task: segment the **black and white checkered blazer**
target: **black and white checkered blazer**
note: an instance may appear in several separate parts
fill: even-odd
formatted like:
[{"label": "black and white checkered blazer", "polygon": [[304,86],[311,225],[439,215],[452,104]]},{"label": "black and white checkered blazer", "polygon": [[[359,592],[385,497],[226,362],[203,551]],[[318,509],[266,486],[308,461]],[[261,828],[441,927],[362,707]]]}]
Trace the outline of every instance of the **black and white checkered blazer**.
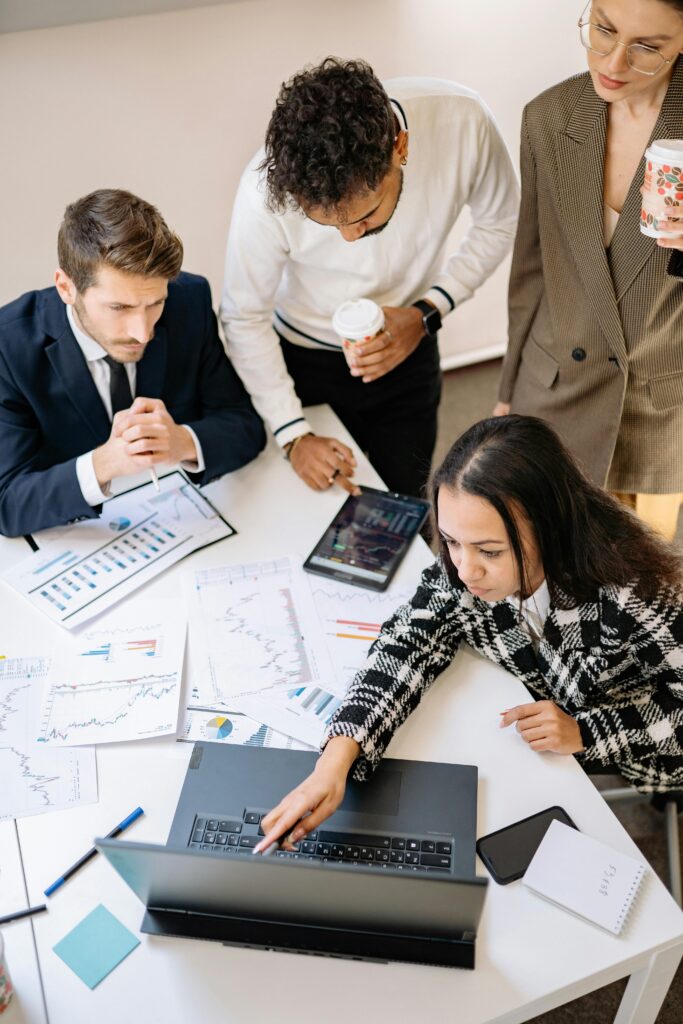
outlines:
[{"label": "black and white checkered blazer", "polygon": [[537,650],[515,604],[505,600],[491,604],[451,585],[439,560],[424,571],[416,594],[385,623],[330,726],[327,736],[349,736],[359,743],[363,752],[355,766],[355,778],[363,779],[377,765],[394,732],[415,708],[431,683],[450,663],[462,641],[521,679],[538,698],[552,700],[578,722],[586,752],[580,756],[586,765],[614,766],[641,791],[661,791],[683,788],[683,594],[665,589],[655,600],[643,601],[632,587],[602,587],[597,601],[566,610],[551,605]]}]

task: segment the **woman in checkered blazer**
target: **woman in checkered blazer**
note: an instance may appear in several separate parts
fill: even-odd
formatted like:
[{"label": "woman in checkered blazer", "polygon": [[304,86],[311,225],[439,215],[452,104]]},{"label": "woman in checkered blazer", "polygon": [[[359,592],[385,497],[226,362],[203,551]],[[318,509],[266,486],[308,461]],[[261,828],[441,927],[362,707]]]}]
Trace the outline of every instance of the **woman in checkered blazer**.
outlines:
[{"label": "woman in checkered blazer", "polygon": [[468,430],[454,445],[432,481],[433,512],[440,539],[440,556],[423,574],[415,595],[386,622],[332,721],[314,772],[264,819],[264,848],[295,825],[292,842],[316,827],[340,805],[349,769],[361,780],[377,766],[391,737],[464,642],[522,680],[536,700],[505,711],[500,724],[515,727],[533,750],[578,755],[587,768],[614,766],[636,787],[646,792],[683,788],[683,558],[677,550],[655,534],[618,501],[587,480],[551,428],[538,418],[511,415],[482,421]]},{"label": "woman in checkered blazer", "polygon": [[[672,237],[655,239],[640,232],[645,151],[654,139],[683,139],[683,0],[597,0],[587,5],[580,19],[580,38],[586,48],[588,71],[555,85],[530,102],[523,112],[520,153],[522,198],[509,287],[509,341],[495,411],[538,415],[552,424],[591,478],[611,491],[670,539],[675,535],[683,483],[683,240],[672,223]],[[670,167],[683,183],[682,168]],[[676,203],[683,184],[669,198]],[[670,206],[672,217],[682,209]]]}]

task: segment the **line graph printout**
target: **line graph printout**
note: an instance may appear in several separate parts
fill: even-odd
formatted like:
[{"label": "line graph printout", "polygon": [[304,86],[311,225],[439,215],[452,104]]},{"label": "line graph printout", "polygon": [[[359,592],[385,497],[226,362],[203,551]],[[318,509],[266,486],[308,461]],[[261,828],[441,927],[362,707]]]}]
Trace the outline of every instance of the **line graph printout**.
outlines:
[{"label": "line graph printout", "polygon": [[234,711],[238,695],[276,687],[287,689],[319,684],[328,687],[335,678],[326,649],[317,629],[311,594],[306,575],[289,557],[255,563],[228,565],[195,572],[188,580],[191,609],[192,651],[204,651],[205,665],[193,673],[191,706],[218,707]]},{"label": "line graph printout", "polygon": [[71,629],[93,618],[190,553],[233,534],[234,530],[182,473],[177,471],[160,478],[158,494],[151,482],[117,495],[105,503],[100,519],[84,521],[56,531],[54,539],[50,541],[50,530],[40,536],[47,541],[40,549],[10,568],[4,575],[5,580],[44,613],[64,627]]},{"label": "line graph printout", "polygon": [[400,606],[410,600],[414,591],[390,588],[387,592],[373,593],[343,583],[322,581],[319,577],[310,576],[317,628],[323,637],[336,676],[336,692],[345,693],[357,671],[364,665],[371,644],[378,636],[382,625]]},{"label": "line graph printout", "polygon": [[262,747],[273,747],[298,750],[312,750],[313,747],[274,730],[242,714],[238,713],[193,708],[186,711],[182,728],[178,736],[179,740],[194,742],[215,742]]},{"label": "line graph printout", "polygon": [[9,658],[0,660],[0,800],[0,819],[27,816],[98,801],[95,751],[91,748],[65,749],[47,748],[36,741],[37,724],[39,719],[43,688],[49,667],[48,658]]},{"label": "line graph printout", "polygon": [[140,600],[135,601],[135,607],[124,606],[113,611],[94,628],[80,631],[78,635],[66,638],[54,654],[46,685],[39,724],[39,740],[43,745],[72,746],[142,739],[176,733],[186,631],[186,616],[181,604],[173,599]]}]

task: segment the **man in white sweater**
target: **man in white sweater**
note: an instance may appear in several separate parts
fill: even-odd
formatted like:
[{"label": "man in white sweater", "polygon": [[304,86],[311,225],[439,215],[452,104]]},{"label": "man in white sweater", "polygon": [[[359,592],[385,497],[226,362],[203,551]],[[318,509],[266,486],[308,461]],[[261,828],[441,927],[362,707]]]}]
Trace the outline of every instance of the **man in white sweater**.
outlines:
[{"label": "man in white sweater", "polygon": [[[221,314],[229,355],[255,405],[298,474],[315,490],[336,484],[355,492],[353,451],[335,439],[315,436],[305,418],[304,405],[329,403],[391,490],[420,495],[430,472],[441,386],[437,337],[442,318],[467,299],[496,268],[512,245],[518,212],[518,186],[511,162],[491,114],[476,93],[448,81],[423,78],[395,79],[382,85],[366,63],[328,58],[317,67],[300,72],[281,88],[262,149],[246,168],[237,193],[229,236]],[[383,308],[386,328],[371,341],[343,343],[332,330],[332,316],[341,302],[369,297]],[[449,234],[464,205],[470,208],[473,224],[454,252],[448,253]]]}]

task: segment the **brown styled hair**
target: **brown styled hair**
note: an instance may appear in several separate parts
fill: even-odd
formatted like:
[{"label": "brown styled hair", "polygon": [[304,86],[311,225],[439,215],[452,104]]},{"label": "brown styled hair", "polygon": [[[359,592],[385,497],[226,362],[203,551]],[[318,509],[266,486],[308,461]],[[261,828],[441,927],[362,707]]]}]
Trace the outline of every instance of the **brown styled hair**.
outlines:
[{"label": "brown styled hair", "polygon": [[[558,607],[573,607],[579,603],[596,601],[600,587],[632,585],[643,599],[655,599],[664,587],[683,592],[683,554],[652,531],[616,499],[587,479],[553,430],[542,420],[529,416],[511,415],[487,419],[473,425],[455,442],[431,480],[431,493],[434,519],[438,528],[438,495],[441,487],[474,495],[490,503],[503,520],[521,581],[523,594],[528,595],[530,588],[517,521],[521,513],[531,526],[539,551],[552,601]],[[463,587],[444,540],[440,538],[440,555],[452,585],[459,589]]]},{"label": "brown styled hair", "polygon": [[95,282],[97,270],[102,264],[130,274],[159,277],[169,280],[176,277],[180,271],[183,257],[183,246],[179,237],[170,230],[160,213],[155,207],[127,191],[114,189],[99,189],[67,206],[58,234],[58,256],[60,268],[67,274],[81,294]]}]

